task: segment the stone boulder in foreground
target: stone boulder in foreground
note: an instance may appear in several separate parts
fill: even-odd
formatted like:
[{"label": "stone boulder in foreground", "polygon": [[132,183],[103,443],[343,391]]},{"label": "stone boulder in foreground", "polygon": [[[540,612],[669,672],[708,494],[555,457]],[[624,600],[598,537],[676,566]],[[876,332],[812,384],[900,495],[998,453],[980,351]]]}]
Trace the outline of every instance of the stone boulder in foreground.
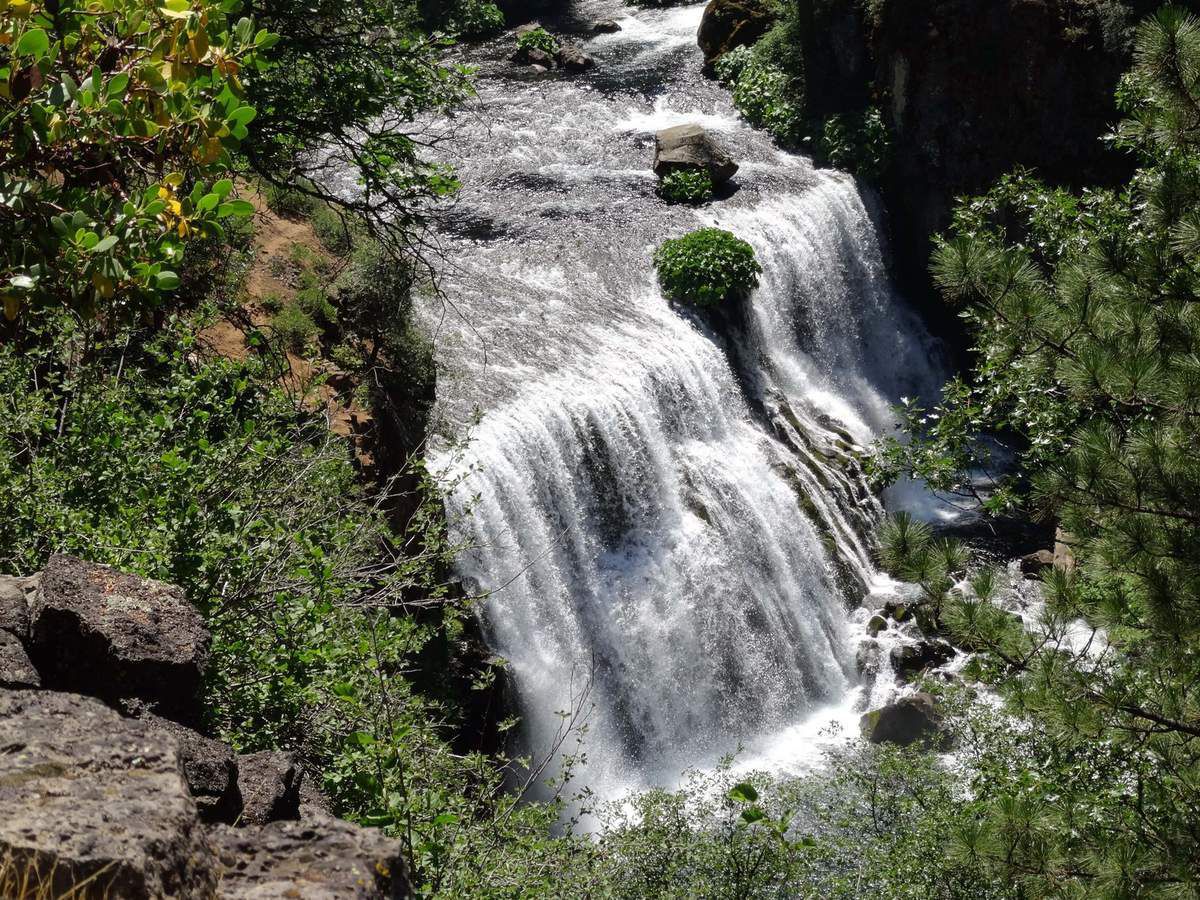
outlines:
[{"label": "stone boulder in foreground", "polygon": [[208,654],[209,636],[201,617],[179,588],[64,555],[52,555],[41,577],[31,612],[30,655],[46,687],[98,697],[115,706],[133,701],[148,705],[154,712],[176,721],[194,723],[202,717],[198,694]]},{"label": "stone boulder in foreground", "polygon": [[920,742],[927,745],[943,745],[948,737],[943,730],[943,717],[937,706],[936,698],[927,693],[919,692],[901,698],[895,702],[863,715],[860,721],[860,730],[863,738],[872,743],[889,743],[905,746]]},{"label": "stone boulder in foreground", "polygon": [[72,694],[31,691],[1,691],[0,696],[0,855],[18,871],[34,872],[33,882],[50,888],[49,896],[59,896],[90,877],[97,896],[129,898],[163,897],[212,897],[218,881],[217,863],[182,772],[177,741],[143,722],[124,718],[96,700]]}]

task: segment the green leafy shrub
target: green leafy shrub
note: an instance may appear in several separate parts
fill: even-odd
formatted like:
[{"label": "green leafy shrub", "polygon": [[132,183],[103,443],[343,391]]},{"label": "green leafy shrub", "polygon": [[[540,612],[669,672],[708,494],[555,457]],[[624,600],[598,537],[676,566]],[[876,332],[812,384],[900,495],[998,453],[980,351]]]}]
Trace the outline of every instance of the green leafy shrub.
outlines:
[{"label": "green leafy shrub", "polygon": [[719,81],[728,88],[732,88],[746,67],[754,58],[754,51],[752,47],[747,45],[743,45],[727,52],[719,57],[712,66]]},{"label": "green leafy shrub", "polygon": [[679,203],[696,204],[704,202],[712,196],[714,187],[711,176],[707,170],[691,168],[680,168],[669,172],[659,181],[658,194],[669,203]]},{"label": "green leafy shrub", "polygon": [[310,214],[316,201],[305,193],[293,187],[282,187],[269,182],[264,182],[261,189],[262,195],[269,209],[282,216],[297,217],[305,216]]},{"label": "green leafy shrub", "polygon": [[886,168],[891,143],[890,134],[879,110],[871,106],[860,115],[841,114],[832,116],[825,121],[816,148],[817,155],[826,164],[869,179],[878,179]]},{"label": "green leafy shrub", "polygon": [[302,355],[309,349],[319,330],[315,320],[297,303],[289,303],[282,306],[271,318],[271,330],[280,340],[285,348],[298,355]]},{"label": "green leafy shrub", "polygon": [[800,139],[803,129],[803,101],[794,90],[794,79],[781,68],[754,55],[741,69],[733,88],[732,100],[741,114],[753,125],[763,128],[783,144],[795,143]]},{"label": "green leafy shrub", "polygon": [[543,28],[539,26],[518,35],[517,46],[519,52],[527,52],[531,50],[538,50],[554,56],[560,48],[557,39]]},{"label": "green leafy shrub", "polygon": [[751,246],[727,231],[710,227],[694,231],[680,238],[667,240],[655,251],[654,260],[664,294],[673,300],[707,306],[744,296],[756,287],[762,270]]},{"label": "green leafy shrub", "polygon": [[494,3],[481,0],[461,0],[451,13],[446,24],[449,31],[466,38],[482,38],[499,33],[505,27],[505,18],[501,9]]},{"label": "green leafy shrub", "polygon": [[225,220],[252,215],[252,204],[232,197],[231,155],[245,138],[257,109],[243,101],[243,87],[235,72],[254,73],[268,64],[260,55],[279,39],[248,19],[234,20],[220,2],[174,0],[150,6],[138,0],[114,0],[93,8],[82,4],[5,4],[0,26],[0,160],[0,305],[10,321],[32,306],[65,305],[84,315],[138,315],[161,304],[181,283],[177,268],[189,242],[222,235]]},{"label": "green leafy shrub", "polygon": [[315,204],[310,214],[310,220],[315,234],[323,247],[331,253],[341,256],[349,252],[352,245],[352,223],[326,203]]}]

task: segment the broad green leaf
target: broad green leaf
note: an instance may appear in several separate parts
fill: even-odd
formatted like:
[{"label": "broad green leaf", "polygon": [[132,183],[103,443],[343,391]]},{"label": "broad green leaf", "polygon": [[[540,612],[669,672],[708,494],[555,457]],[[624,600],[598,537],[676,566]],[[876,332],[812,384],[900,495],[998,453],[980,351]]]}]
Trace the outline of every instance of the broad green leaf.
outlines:
[{"label": "broad green leaf", "polygon": [[102,239],[90,249],[92,253],[102,253],[107,251],[113,247],[118,243],[118,236],[110,234]]},{"label": "broad green leaf", "polygon": [[750,803],[754,803],[758,798],[758,794],[755,788],[750,784],[745,781],[734,786],[728,793],[728,797],[735,802],[743,804]]},{"label": "broad green leaf", "polygon": [[180,282],[179,276],[174,272],[169,270],[160,272],[156,276],[156,287],[160,290],[173,290],[179,286]]},{"label": "broad green leaf", "polygon": [[49,37],[44,29],[32,29],[24,34],[17,43],[15,54],[19,56],[40,56],[46,53],[50,44]]},{"label": "broad green leaf", "polygon": [[223,218],[230,216],[244,217],[254,214],[254,206],[250,202],[243,200],[232,200],[220,204],[218,211],[218,217]]}]

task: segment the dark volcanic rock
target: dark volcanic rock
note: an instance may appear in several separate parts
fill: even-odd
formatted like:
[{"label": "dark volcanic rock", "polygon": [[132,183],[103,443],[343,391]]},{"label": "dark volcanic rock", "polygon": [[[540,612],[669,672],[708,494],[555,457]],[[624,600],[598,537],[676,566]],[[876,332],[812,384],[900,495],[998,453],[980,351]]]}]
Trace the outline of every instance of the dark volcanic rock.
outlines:
[{"label": "dark volcanic rock", "polygon": [[221,826],[211,833],[222,867],[219,896],[231,900],[295,897],[307,900],[345,900],[349,898],[405,898],[413,896],[399,842],[385,837],[380,832],[326,817],[309,822],[278,822],[259,828],[237,829]]},{"label": "dark volcanic rock", "polygon": [[949,644],[938,641],[924,641],[916,644],[894,647],[890,655],[893,669],[899,678],[906,680],[927,669],[942,665],[954,657],[955,651]]},{"label": "dark volcanic rock", "polygon": [[142,722],[126,719],[96,700],[71,694],[27,691],[0,691],[0,857],[34,869],[38,880],[57,897],[85,878],[100,873],[95,881],[96,895],[126,898],[211,897],[216,885],[216,863],[182,773],[177,746],[172,738]]},{"label": "dark volcanic rock", "polygon": [[569,71],[581,72],[596,67],[595,59],[576,46],[564,43],[555,56],[555,60],[560,67]]},{"label": "dark volcanic rock", "polygon": [[591,31],[596,34],[616,33],[622,30],[620,25],[616,20],[607,19],[595,22],[591,27]]},{"label": "dark volcanic rock", "polygon": [[300,792],[302,773],[294,757],[287,753],[276,751],[263,751],[250,754],[242,754],[237,756],[238,786],[242,801],[242,811],[239,823],[246,825],[261,825],[280,820],[294,820],[299,818]]},{"label": "dark volcanic rock", "polygon": [[0,630],[0,688],[35,688],[41,686],[41,679],[17,636],[9,632]]},{"label": "dark volcanic rock", "polygon": [[187,727],[152,714],[145,714],[138,719],[176,739],[185,777],[202,819],[207,822],[232,822],[240,815],[242,805],[238,785],[238,769],[232,748],[218,740],[207,737]]},{"label": "dark volcanic rock", "polygon": [[753,44],[770,29],[776,18],[775,13],[764,3],[759,0],[710,0],[704,12],[697,34],[697,43],[703,52],[707,63],[711,63],[724,54],[738,47]]},{"label": "dark volcanic rock", "polygon": [[16,635],[23,641],[28,638],[30,626],[30,606],[41,576],[35,575],[28,577],[0,576],[0,630],[8,631]]},{"label": "dark volcanic rock", "polygon": [[738,166],[717,144],[704,128],[695,124],[685,124],[664,129],[656,133],[653,172],[661,178],[673,170],[684,168],[704,169],[709,172],[714,185],[722,184],[738,172]]},{"label": "dark volcanic rock", "polygon": [[54,555],[44,569],[31,612],[30,654],[48,688],[79,692],[116,704],[133,697],[144,701],[164,716],[186,722],[199,721],[200,710],[197,695],[208,651],[209,635],[199,614],[176,587],[62,555]]},{"label": "dark volcanic rock", "polygon": [[863,737],[872,743],[892,743],[905,746],[921,741],[927,743],[945,745],[946,737],[942,731],[943,719],[933,696],[926,693],[915,693],[879,709],[867,713],[860,719],[860,729]]}]

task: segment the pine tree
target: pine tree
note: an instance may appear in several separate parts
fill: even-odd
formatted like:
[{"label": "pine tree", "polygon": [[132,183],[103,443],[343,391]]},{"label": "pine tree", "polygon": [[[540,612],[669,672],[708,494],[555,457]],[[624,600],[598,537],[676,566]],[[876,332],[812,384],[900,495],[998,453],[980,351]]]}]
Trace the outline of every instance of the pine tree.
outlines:
[{"label": "pine tree", "polygon": [[938,243],[931,269],[945,297],[962,305],[976,341],[977,362],[971,379],[954,381],[937,410],[909,409],[912,444],[892,443],[882,454],[879,473],[915,472],[942,490],[968,490],[970,470],[993,470],[987,448],[1002,443],[1017,451],[1019,470],[988,498],[993,510],[1017,504],[1057,521],[1072,537],[1078,568],[1053,570],[1045,579],[1046,610],[1040,625],[1027,632],[987,602],[995,580],[985,574],[943,618],[964,642],[987,649],[972,673],[1000,686],[1045,757],[992,792],[973,826],[960,835],[960,850],[979,863],[1028,881],[1032,893],[1087,897],[1200,897],[1200,20],[1168,7],[1138,29],[1134,67],[1117,94],[1125,119],[1111,139],[1116,149],[1136,154],[1139,167],[1127,189],[1073,195],[1043,187],[1026,172],[1011,176],[986,197],[960,205],[951,237]]}]

